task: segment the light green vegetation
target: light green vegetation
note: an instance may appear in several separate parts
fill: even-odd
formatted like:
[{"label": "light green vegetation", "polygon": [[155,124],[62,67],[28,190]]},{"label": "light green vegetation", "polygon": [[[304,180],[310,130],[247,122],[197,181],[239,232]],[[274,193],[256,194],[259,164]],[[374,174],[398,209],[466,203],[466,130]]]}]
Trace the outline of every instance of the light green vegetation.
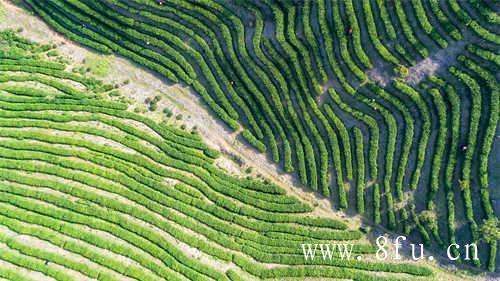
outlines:
[{"label": "light green vegetation", "polygon": [[424,242],[444,256],[446,244],[456,242],[461,244],[476,242],[480,245],[480,261],[464,262],[482,270],[498,268],[496,260],[497,241],[483,239],[482,225],[496,217],[490,192],[499,183],[487,173],[497,128],[499,111],[498,67],[498,49],[500,42],[495,6],[485,1],[342,1],[332,0],[278,1],[110,0],[102,1],[24,0],[26,4],[53,28],[73,40],[103,53],[123,56],[153,71],[171,83],[178,83],[197,93],[211,111],[247,143],[266,155],[285,172],[293,173],[302,185],[331,200],[338,210],[359,211],[373,223],[401,233],[410,233],[413,241]]},{"label": "light green vegetation", "polygon": [[108,58],[104,55],[99,55],[95,54],[97,55],[90,55],[85,58],[83,62],[83,68],[87,70],[92,74],[98,76],[105,76],[109,73],[110,67],[110,63]]},{"label": "light green vegetation", "polygon": [[[129,110],[128,104],[109,100],[114,87],[82,75],[64,71],[64,65],[57,65],[47,61],[28,59],[44,51],[40,46],[17,37],[11,32],[4,32],[1,43],[7,51],[13,46],[23,45],[26,52],[11,56],[5,51],[0,59],[0,241],[3,247],[0,256],[0,276],[15,280],[30,280],[29,272],[37,272],[57,280],[79,280],[79,276],[101,280],[121,280],[125,277],[140,280],[239,280],[248,276],[258,279],[296,277],[325,277],[359,280],[388,280],[374,275],[372,271],[383,272],[392,280],[435,278],[433,271],[426,266],[402,263],[388,264],[374,260],[375,247],[360,230],[350,227],[346,221],[311,215],[313,206],[288,195],[281,187],[269,182],[232,176],[213,163],[220,153],[204,144],[199,135],[164,124],[159,124]],[[353,255],[371,258],[365,261],[343,260],[339,259],[306,261],[299,243],[334,243],[334,241],[348,241],[354,244]],[[2,264],[21,267],[26,270],[14,273]],[[39,242],[27,245],[19,234]]]},{"label": "light green vegetation", "polygon": [[6,14],[6,10],[2,3],[0,3],[0,20],[4,20],[3,19]]}]

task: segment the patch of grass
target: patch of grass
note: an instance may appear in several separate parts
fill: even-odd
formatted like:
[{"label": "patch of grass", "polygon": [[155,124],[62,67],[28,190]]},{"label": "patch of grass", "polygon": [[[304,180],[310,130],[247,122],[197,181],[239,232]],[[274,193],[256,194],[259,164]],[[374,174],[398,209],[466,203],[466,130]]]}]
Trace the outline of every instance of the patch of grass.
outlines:
[{"label": "patch of grass", "polygon": [[134,108],[134,112],[137,113],[145,113],[147,110],[146,106],[141,104],[139,105],[138,105]]},{"label": "patch of grass", "polygon": [[0,20],[3,20],[6,14],[6,11],[5,6],[3,6],[0,2]]},{"label": "patch of grass", "polygon": [[58,56],[58,55],[57,51],[53,50],[49,51],[47,53],[48,58],[49,57],[54,57]]},{"label": "patch of grass", "polygon": [[91,54],[84,59],[83,63],[83,67],[89,70],[90,73],[97,76],[104,76],[108,74],[110,69],[110,63],[107,57],[102,55],[99,55]]}]

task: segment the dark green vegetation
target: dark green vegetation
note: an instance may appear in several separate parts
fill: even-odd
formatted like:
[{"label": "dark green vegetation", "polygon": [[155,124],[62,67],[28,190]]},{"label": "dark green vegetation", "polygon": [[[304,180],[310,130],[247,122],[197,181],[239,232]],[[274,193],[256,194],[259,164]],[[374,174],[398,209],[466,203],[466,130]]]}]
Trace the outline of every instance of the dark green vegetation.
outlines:
[{"label": "dark green vegetation", "polygon": [[[311,215],[312,207],[286,194],[284,190],[274,184],[231,176],[213,164],[219,153],[205,146],[198,134],[184,131],[166,124],[158,124],[129,110],[127,104],[111,100],[115,87],[65,70],[66,65],[47,58],[52,46],[38,45],[19,38],[12,32],[2,32],[0,36],[0,245],[0,277],[10,280],[37,280],[15,268],[20,267],[61,281],[80,280],[78,276],[100,280],[122,280],[127,277],[137,280],[246,280],[249,275],[255,278],[326,277],[359,280],[394,280],[425,279],[434,273],[428,268],[413,264],[374,262],[375,246],[368,243],[363,232],[348,227],[345,222]],[[319,259],[305,262],[300,243],[334,243],[334,241],[349,241],[354,244],[353,256],[371,257],[371,261],[340,260],[326,261]],[[192,256],[186,249],[197,249],[203,260]],[[372,273],[387,272],[383,277]],[[26,243],[28,237],[37,243]]]},{"label": "dark green vegetation", "polygon": [[[499,107],[498,70],[500,40],[497,4],[484,1],[351,1],[182,1],[116,0],[96,1],[58,0],[36,1],[26,0],[32,9],[52,26],[72,39],[102,52],[123,55],[176,83],[180,82],[192,87],[227,125],[236,130],[243,126],[243,137],[260,151],[265,152],[287,172],[295,171],[303,184],[334,200],[339,209],[353,208],[390,229],[407,232],[410,226],[412,235],[438,247],[440,243],[430,242],[429,235],[434,235],[432,241],[480,243],[483,258],[475,265],[494,270],[497,239],[485,239],[481,227],[485,222],[498,223],[490,201],[487,166],[498,120]],[[413,83],[395,77],[416,79],[422,60],[435,54],[439,68],[436,75]],[[436,213],[426,225],[418,218],[424,210]],[[459,238],[456,234],[456,224],[464,221],[468,223]],[[450,49],[451,54],[438,52],[444,48]]]}]

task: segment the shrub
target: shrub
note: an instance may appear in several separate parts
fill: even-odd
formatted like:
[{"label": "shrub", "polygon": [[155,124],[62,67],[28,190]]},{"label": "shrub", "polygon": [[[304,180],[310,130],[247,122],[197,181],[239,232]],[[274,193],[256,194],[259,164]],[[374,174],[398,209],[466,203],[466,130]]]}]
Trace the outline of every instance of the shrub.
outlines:
[{"label": "shrub", "polygon": [[394,68],[394,73],[399,76],[399,77],[404,78],[408,77],[409,73],[409,69],[402,65],[398,65],[398,66]]}]

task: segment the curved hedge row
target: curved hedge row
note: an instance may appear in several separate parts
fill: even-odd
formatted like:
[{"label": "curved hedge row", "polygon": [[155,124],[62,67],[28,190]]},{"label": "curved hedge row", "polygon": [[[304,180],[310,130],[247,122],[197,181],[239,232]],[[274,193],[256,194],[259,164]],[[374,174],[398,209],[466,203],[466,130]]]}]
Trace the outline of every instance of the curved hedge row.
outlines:
[{"label": "curved hedge row", "polygon": [[365,211],[365,202],[364,198],[365,188],[365,168],[363,144],[363,137],[362,133],[360,129],[355,127],[353,130],[355,142],[355,154],[357,175],[356,179],[356,183],[357,189],[356,188],[357,200],[357,209],[358,213],[363,214]]}]

